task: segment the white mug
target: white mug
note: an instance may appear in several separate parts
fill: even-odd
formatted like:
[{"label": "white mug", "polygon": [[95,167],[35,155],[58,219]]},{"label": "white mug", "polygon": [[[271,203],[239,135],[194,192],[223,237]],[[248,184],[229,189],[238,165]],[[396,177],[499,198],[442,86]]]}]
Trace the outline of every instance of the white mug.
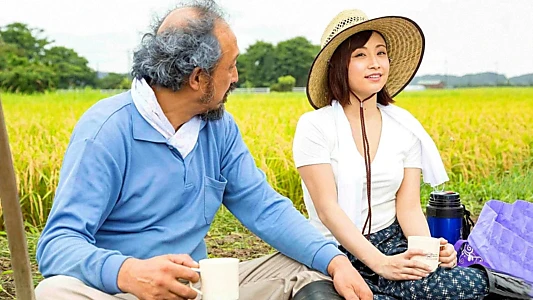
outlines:
[{"label": "white mug", "polygon": [[436,270],[439,264],[440,243],[440,239],[432,237],[424,236],[408,236],[408,249],[419,249],[423,250],[427,255],[423,256],[418,255],[411,258],[414,260],[418,260],[428,265],[432,268],[432,272]]},{"label": "white mug", "polygon": [[211,258],[209,259],[203,259],[199,261],[200,268],[191,268],[191,269],[200,273],[201,286],[201,290],[196,289],[190,284],[191,288],[201,295],[203,300],[239,300],[239,259],[235,258]]}]

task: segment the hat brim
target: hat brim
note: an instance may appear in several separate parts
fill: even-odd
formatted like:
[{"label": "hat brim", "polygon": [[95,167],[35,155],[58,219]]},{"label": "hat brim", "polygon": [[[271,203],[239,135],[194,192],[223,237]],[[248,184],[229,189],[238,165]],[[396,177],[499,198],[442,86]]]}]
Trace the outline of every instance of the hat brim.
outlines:
[{"label": "hat brim", "polygon": [[388,79],[386,85],[387,90],[392,98],[403,90],[415,75],[420,65],[424,53],[425,43],[425,39],[422,31],[418,25],[413,21],[407,18],[398,16],[388,16],[365,21],[352,26],[345,29],[334,37],[324,46],[316,57],[310,69],[306,89],[309,102],[316,109],[329,105],[328,70],[328,63],[331,57],[340,44],[351,36],[359,32],[370,30],[379,32],[384,38],[387,45],[387,49],[388,55],[391,59]]}]

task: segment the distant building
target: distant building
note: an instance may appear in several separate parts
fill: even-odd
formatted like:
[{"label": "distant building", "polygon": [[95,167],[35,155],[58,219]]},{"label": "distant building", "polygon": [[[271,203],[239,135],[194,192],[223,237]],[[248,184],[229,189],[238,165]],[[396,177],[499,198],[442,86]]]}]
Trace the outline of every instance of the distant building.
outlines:
[{"label": "distant building", "polygon": [[404,89],[404,91],[418,91],[425,90],[426,88],[425,86],[417,84],[408,84]]},{"label": "distant building", "polygon": [[422,81],[418,81],[417,85],[421,85],[428,89],[442,89],[445,87],[445,83],[441,80],[420,80]]}]

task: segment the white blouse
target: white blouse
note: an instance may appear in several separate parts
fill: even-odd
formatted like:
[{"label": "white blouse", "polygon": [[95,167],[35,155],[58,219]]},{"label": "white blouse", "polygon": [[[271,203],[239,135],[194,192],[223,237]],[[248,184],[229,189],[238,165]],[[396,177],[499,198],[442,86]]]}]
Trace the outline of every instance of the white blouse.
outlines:
[{"label": "white blouse", "polygon": [[[371,164],[372,177],[371,194],[372,215],[371,232],[374,233],[391,225],[396,217],[396,210],[395,206],[396,194],[402,182],[405,168],[421,168],[421,146],[420,141],[412,132],[382,111],[382,129],[377,152]],[[309,112],[301,116],[297,126],[293,144],[293,154],[296,167],[318,164],[331,164],[336,183],[338,184],[338,177],[339,151],[333,106],[327,106],[318,110]],[[310,222],[328,238],[335,240],[332,234],[322,223],[318,217],[313,202],[306,186],[302,181],[304,201],[310,218]],[[363,180],[361,197],[361,220],[366,220],[368,210],[365,175]],[[363,156],[358,151],[352,154],[356,156],[357,166],[366,174]]]}]

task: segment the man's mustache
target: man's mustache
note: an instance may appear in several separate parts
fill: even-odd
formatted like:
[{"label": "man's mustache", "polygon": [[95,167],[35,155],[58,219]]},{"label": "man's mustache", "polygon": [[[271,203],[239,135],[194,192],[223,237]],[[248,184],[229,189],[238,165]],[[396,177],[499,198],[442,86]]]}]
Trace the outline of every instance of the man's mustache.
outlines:
[{"label": "man's mustache", "polygon": [[228,89],[224,95],[223,99],[223,103],[225,103],[227,100],[228,95],[237,87],[236,84],[237,83],[231,83]]},{"label": "man's mustache", "polygon": [[236,89],[237,86],[236,83],[231,83],[226,93],[226,95],[227,95],[232,92],[232,91]]}]

